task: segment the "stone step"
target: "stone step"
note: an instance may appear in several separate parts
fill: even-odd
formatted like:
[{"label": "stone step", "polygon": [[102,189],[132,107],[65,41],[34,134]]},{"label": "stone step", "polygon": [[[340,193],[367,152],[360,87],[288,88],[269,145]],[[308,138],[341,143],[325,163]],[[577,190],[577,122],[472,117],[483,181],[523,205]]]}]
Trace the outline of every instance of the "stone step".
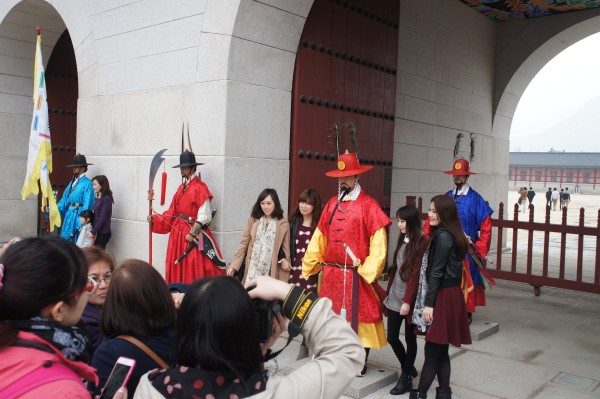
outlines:
[{"label": "stone step", "polygon": [[[366,376],[354,378],[343,393],[342,399],[351,398],[357,399],[361,398],[374,399],[395,398],[389,392],[399,378],[399,368],[388,367],[398,363],[390,347],[387,346],[379,350],[372,350],[368,364]],[[300,367],[313,357],[297,360],[302,337],[295,337],[287,348],[276,358],[266,363],[265,368],[275,373],[286,375]],[[499,323],[477,320],[477,313],[475,313],[473,322],[470,327],[471,336],[474,341],[479,341],[499,331]],[[272,350],[277,350],[283,347],[287,340],[287,333],[283,333]],[[418,336],[420,343],[424,336]]]},{"label": "stone step", "polygon": [[[472,340],[479,341],[499,331],[499,324],[495,322],[483,321],[478,320],[474,319],[470,325],[470,331]],[[475,312],[474,318],[478,315]]]},{"label": "stone step", "polygon": [[[364,376],[354,378],[344,391],[342,398],[351,398],[358,399],[363,398],[397,381],[398,379],[398,371],[382,365],[369,362],[367,372]],[[306,358],[289,364],[280,371],[280,374],[286,375],[292,372],[310,360],[310,358]]]},{"label": "stone step", "polygon": [[382,365],[369,362],[367,372],[364,376],[355,378],[349,385],[344,392],[342,398],[353,398],[355,399],[364,398],[372,394],[393,383],[395,384],[399,377],[398,371]]},{"label": "stone step", "polygon": [[[376,362],[369,361],[366,376],[359,377],[355,377],[344,392],[342,398],[349,398],[360,399],[372,394],[393,383],[395,384],[399,376],[398,369],[394,369]],[[273,359],[265,363],[265,368],[277,374],[286,375],[297,369],[312,358],[312,354],[306,359],[296,360],[298,354],[301,341],[301,337],[295,337],[287,348],[278,355],[276,359]],[[284,346],[287,339],[287,334],[283,333],[272,350],[277,350]]]}]

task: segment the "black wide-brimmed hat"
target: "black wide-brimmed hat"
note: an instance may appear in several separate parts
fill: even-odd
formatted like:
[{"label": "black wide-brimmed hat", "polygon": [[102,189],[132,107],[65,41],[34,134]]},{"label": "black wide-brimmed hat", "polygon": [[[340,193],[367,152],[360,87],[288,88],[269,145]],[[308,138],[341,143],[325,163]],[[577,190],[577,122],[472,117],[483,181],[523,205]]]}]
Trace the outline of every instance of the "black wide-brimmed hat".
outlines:
[{"label": "black wide-brimmed hat", "polygon": [[177,165],[173,166],[173,168],[177,168],[188,167],[199,165],[203,165],[203,163],[198,163],[193,152],[187,150],[180,154],[180,163]]},{"label": "black wide-brimmed hat", "polygon": [[94,164],[88,163],[87,162],[85,156],[80,154],[76,154],[73,159],[72,164],[68,165],[65,166],[68,167],[83,167],[85,166],[92,165]]}]

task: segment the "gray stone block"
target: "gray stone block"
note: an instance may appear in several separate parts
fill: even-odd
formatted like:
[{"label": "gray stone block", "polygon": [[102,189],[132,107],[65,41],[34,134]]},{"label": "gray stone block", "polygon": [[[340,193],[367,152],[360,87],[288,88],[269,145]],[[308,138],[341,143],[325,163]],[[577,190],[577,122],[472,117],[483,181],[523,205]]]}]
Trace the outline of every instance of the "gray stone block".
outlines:
[{"label": "gray stone block", "polygon": [[471,336],[472,340],[479,341],[499,331],[499,324],[495,322],[481,321],[473,320],[472,325],[471,323],[470,328]]},{"label": "gray stone block", "polygon": [[573,387],[591,392],[595,390],[599,386],[599,382],[594,380],[566,373],[562,373],[554,379],[555,382]]},{"label": "gray stone block", "polygon": [[392,383],[396,382],[398,378],[398,371],[384,366],[368,363],[368,369],[366,374],[362,377],[356,377],[349,385],[344,392],[344,397],[357,398],[363,398],[383,388]]}]

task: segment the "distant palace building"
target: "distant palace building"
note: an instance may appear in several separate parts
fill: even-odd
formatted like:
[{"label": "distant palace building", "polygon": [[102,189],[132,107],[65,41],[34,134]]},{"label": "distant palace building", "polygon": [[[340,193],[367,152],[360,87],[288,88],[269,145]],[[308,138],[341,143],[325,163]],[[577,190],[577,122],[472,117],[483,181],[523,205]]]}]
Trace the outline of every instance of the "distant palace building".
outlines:
[{"label": "distant palace building", "polygon": [[585,193],[596,192],[600,179],[600,153],[596,152],[509,152],[509,180],[515,186],[532,186],[536,189],[541,186],[546,187],[570,187],[572,192],[581,192]]}]

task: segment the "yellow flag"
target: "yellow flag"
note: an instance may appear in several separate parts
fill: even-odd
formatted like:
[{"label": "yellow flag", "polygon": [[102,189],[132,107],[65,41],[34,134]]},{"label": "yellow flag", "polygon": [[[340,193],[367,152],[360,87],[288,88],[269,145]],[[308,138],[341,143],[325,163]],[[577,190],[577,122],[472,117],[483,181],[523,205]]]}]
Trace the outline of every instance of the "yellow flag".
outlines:
[{"label": "yellow flag", "polygon": [[52,157],[51,136],[49,126],[48,110],[44,68],[42,63],[41,46],[41,35],[38,33],[36,47],[34,73],[34,85],[33,100],[34,104],[29,143],[29,149],[27,167],[27,173],[21,193],[23,201],[31,194],[39,195],[38,180],[41,187],[42,197],[42,210],[48,206],[50,232],[61,225],[61,219],[52,190],[49,176],[52,171]]}]

